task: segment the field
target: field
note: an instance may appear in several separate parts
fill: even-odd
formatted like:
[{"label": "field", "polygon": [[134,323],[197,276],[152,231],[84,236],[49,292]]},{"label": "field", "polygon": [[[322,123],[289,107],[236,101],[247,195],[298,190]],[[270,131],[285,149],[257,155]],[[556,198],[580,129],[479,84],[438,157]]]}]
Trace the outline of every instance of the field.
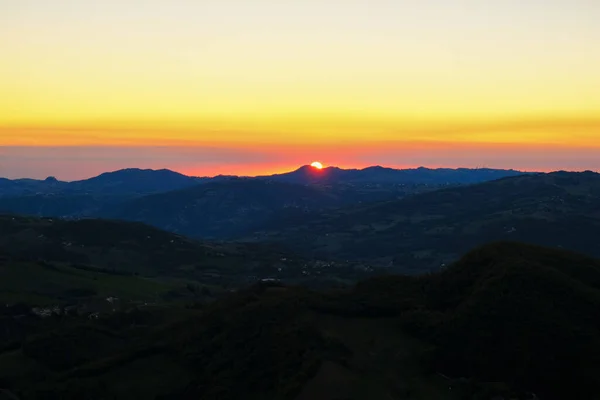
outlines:
[{"label": "field", "polygon": [[155,302],[170,290],[174,289],[175,285],[153,279],[130,275],[121,275],[98,270],[77,268],[66,264],[43,262],[11,262],[0,266],[0,302],[7,304],[23,302],[40,306],[61,305],[85,300],[90,301],[95,299],[118,298],[122,301],[133,302]]}]

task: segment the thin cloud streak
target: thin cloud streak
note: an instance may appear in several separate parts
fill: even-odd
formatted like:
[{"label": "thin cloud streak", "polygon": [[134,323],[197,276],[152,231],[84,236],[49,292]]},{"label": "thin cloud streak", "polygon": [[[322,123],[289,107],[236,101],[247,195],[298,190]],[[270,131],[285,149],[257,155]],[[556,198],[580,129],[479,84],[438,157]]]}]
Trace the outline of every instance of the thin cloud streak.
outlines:
[{"label": "thin cloud streak", "polygon": [[342,142],[353,144],[358,144],[397,141],[409,145],[414,142],[445,143],[492,143],[550,145],[558,145],[574,147],[589,146],[600,147],[600,119],[587,117],[559,118],[515,119],[464,122],[456,121],[430,121],[391,119],[347,119],[330,116],[322,119],[278,119],[273,117],[251,123],[243,120],[237,122],[213,121],[197,121],[183,125],[156,122],[154,128],[133,123],[123,123],[119,126],[104,125],[40,126],[0,126],[0,145],[11,146],[213,146],[219,147],[288,145],[324,145]]}]

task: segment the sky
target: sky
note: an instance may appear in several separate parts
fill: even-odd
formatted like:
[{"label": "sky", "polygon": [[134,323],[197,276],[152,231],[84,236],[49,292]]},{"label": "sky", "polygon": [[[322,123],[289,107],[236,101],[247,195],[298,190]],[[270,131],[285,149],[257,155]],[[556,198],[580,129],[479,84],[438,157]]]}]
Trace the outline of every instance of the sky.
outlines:
[{"label": "sky", "polygon": [[363,167],[376,164],[397,167],[492,167],[543,171],[600,169],[600,0],[55,0],[0,0],[0,176],[12,178],[56,176],[69,181],[125,167],[168,168],[192,175],[240,174],[247,175],[282,172],[316,160],[341,167]]}]

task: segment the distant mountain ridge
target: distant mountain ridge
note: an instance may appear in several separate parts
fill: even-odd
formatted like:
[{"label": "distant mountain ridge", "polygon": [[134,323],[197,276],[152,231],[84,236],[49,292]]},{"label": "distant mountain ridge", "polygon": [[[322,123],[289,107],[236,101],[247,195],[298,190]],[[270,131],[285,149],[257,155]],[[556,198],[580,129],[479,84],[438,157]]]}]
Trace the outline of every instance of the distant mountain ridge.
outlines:
[{"label": "distant mountain ridge", "polygon": [[0,177],[0,196],[11,196],[41,194],[73,193],[84,194],[141,194],[161,192],[180,189],[202,183],[206,178],[191,177],[166,169],[157,170],[130,168],[111,172],[107,172],[93,178],[69,182],[59,180],[54,177],[49,177],[43,180],[27,179],[20,179],[10,180]]},{"label": "distant mountain ridge", "polygon": [[525,174],[516,170],[491,169],[485,168],[480,169],[456,168],[458,169],[443,168],[433,169],[422,167],[411,169],[396,169],[379,166],[373,166],[362,169],[343,169],[336,167],[328,167],[321,170],[306,165],[294,171],[286,173],[260,177],[258,178],[300,184],[310,184],[315,182],[340,183],[381,183],[412,184],[416,183],[425,184],[467,184],[476,183]]},{"label": "distant mountain ridge", "polygon": [[127,193],[131,192],[140,193],[150,193],[170,191],[192,186],[202,182],[202,178],[191,177],[166,169],[155,170],[147,169],[124,169],[117,171],[104,173],[98,176],[89,179],[71,182],[67,185],[70,189],[88,192],[94,192],[101,191],[105,193]]},{"label": "distant mountain ridge", "polygon": [[[423,168],[408,170],[395,170],[390,168],[372,167],[359,170],[331,167],[320,170],[308,165],[288,173],[255,177],[220,176],[210,177],[193,177],[165,169],[156,170],[131,168],[105,173],[89,179],[70,182],[60,181],[52,176],[44,180],[24,179],[0,179],[0,212],[47,217],[116,217],[147,222],[163,228],[199,237],[224,238],[259,228],[257,224],[280,209],[314,211],[327,208],[402,198],[407,195],[442,187],[522,174],[517,171],[455,169],[434,170]],[[149,205],[161,203],[157,198],[142,198],[161,195],[183,208],[179,211],[169,205],[156,209],[148,209]],[[232,225],[246,209],[245,223],[233,230],[224,225]],[[168,220],[161,214],[167,209],[172,217],[177,216],[177,220]],[[230,209],[214,202],[221,198]],[[271,195],[257,197],[264,188]],[[212,205],[198,210],[199,204]],[[210,191],[201,187],[211,184]],[[260,182],[272,184],[266,186]],[[254,218],[248,219],[250,213]]]},{"label": "distant mountain ridge", "polygon": [[[182,189],[200,184],[239,178],[238,176],[192,177],[167,169],[160,170],[128,168],[102,174],[88,179],[69,182],[50,177],[43,180],[29,179],[11,179],[0,178],[0,197],[53,193],[120,194],[150,194]],[[248,179],[267,180],[298,184],[326,183],[331,184],[365,183],[406,184],[467,184],[520,175],[525,172],[513,170],[491,169],[469,169],[465,168],[451,169],[431,169],[422,167],[414,169],[397,169],[374,166],[361,169],[343,169],[336,167],[329,167],[319,170],[307,165],[287,173],[253,177],[243,177]]]},{"label": "distant mountain ridge", "polygon": [[[536,174],[508,170],[428,169],[400,170],[372,167],[361,170],[344,170],[333,167],[320,170],[306,166],[290,173],[256,178],[221,177],[211,178],[193,178],[166,170],[124,170],[105,174],[89,180],[67,183],[53,180],[37,181],[57,191],[17,196],[0,196],[0,213],[69,218],[107,218],[143,222],[165,230],[197,238],[227,240],[275,241],[309,256],[373,262],[377,265],[392,265],[406,272],[420,272],[437,268],[455,259],[457,255],[487,241],[510,239],[556,247],[560,246],[595,256],[600,256],[592,242],[600,223],[597,206],[600,202],[600,175],[592,172]],[[449,183],[504,176],[508,177],[471,185]],[[390,176],[397,180],[400,175],[408,182],[416,176],[424,183],[389,183]],[[0,181],[0,186],[9,187],[20,184],[32,185],[30,180],[20,181]],[[62,190],[63,185],[71,185],[69,190]]]}]

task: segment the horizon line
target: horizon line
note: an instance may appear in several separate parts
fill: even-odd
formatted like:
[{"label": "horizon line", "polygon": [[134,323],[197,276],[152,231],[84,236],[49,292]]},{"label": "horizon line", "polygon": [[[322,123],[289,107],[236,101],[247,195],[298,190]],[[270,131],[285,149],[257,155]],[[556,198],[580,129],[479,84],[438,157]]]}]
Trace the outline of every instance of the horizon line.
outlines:
[{"label": "horizon line", "polygon": [[[81,179],[69,180],[63,180],[54,175],[51,175],[41,179],[25,177],[17,178],[8,178],[0,176],[0,179],[6,179],[11,181],[26,180],[44,181],[49,178],[54,178],[61,182],[69,183],[83,181],[95,178],[102,175],[131,170],[142,171],[168,171],[176,173],[186,177],[204,179],[213,179],[219,177],[244,178],[264,178],[296,172],[304,168],[314,168],[309,164],[305,164],[295,169],[287,170],[283,172],[276,172],[271,174],[249,175],[228,174],[206,175],[189,175],[176,169],[164,168],[146,168],[130,167],[107,171]],[[331,165],[323,167],[322,171],[337,169],[348,171],[362,171],[371,168],[380,168],[389,169],[397,171],[406,171],[422,169],[433,170],[485,170],[510,171],[527,174],[547,174],[557,172],[569,172],[573,173],[582,172],[587,172],[600,173],[599,171],[589,169],[581,170],[568,170],[562,169],[541,171],[543,170],[526,170],[510,168],[495,168],[482,166],[480,167],[427,167],[423,165],[417,167],[397,168],[380,165],[372,165],[362,168],[345,168]]]}]

